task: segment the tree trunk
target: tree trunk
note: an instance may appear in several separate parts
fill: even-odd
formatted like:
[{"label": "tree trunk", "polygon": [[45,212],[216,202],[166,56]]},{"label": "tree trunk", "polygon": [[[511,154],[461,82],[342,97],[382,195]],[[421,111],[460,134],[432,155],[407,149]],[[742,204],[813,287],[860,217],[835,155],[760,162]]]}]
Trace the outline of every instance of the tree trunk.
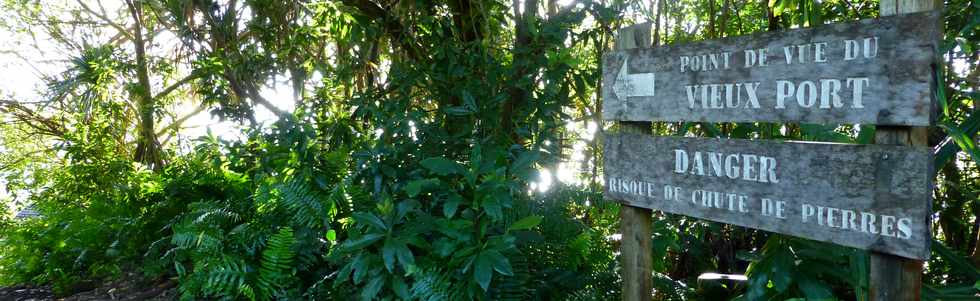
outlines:
[{"label": "tree trunk", "polygon": [[134,160],[148,165],[154,170],[159,170],[163,167],[163,163],[155,130],[155,106],[148,73],[148,63],[146,59],[143,31],[142,3],[138,1],[127,1],[127,5],[134,21],[134,35],[133,42],[136,55],[136,68],[138,84],[129,91],[136,100],[139,117],[139,132],[137,136],[137,143]]},{"label": "tree trunk", "polygon": [[528,28],[528,23],[533,22],[537,15],[538,0],[525,0],[523,13],[520,12],[520,6],[518,1],[514,0],[515,32],[515,38],[512,52],[514,73],[513,71],[512,86],[508,91],[509,99],[504,102],[501,109],[501,135],[508,137],[516,144],[523,144],[522,139],[518,136],[514,130],[514,112],[527,102],[530,94],[529,88],[519,85],[523,78],[530,76],[530,72],[526,66],[532,54],[528,48],[531,43],[531,34]]},{"label": "tree trunk", "polygon": [[719,28],[717,33],[717,37],[722,37],[727,36],[727,24],[729,20],[730,14],[730,0],[724,0],[721,9],[721,14],[719,18]]},{"label": "tree trunk", "polygon": [[775,14],[773,10],[769,5],[769,0],[761,0],[762,4],[767,12],[767,31],[777,31],[779,28],[779,18]]},{"label": "tree trunk", "polygon": [[717,37],[715,18],[716,13],[715,8],[715,0],[708,0],[708,19],[707,38],[711,39]]},{"label": "tree trunk", "polygon": [[656,0],[656,11],[654,21],[653,44],[655,46],[660,44],[660,40],[661,36],[660,32],[661,26],[661,18],[664,7],[664,2],[667,0]]}]

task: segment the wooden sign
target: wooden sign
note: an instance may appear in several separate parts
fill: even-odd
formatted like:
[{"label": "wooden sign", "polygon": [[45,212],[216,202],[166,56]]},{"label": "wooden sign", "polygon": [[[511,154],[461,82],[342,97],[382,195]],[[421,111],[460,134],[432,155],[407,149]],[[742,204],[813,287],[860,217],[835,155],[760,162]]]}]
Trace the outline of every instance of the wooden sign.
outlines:
[{"label": "wooden sign", "polygon": [[936,41],[940,38],[938,12],[925,12],[777,32],[771,32],[693,43],[615,51],[603,57],[603,119],[620,121],[721,122],[779,122],[872,124],[889,125],[928,126],[933,118],[933,84]]},{"label": "wooden sign", "polygon": [[928,259],[930,239],[929,220],[931,203],[931,153],[928,148],[875,145],[860,145],[672,137],[655,137],[637,134],[610,134],[605,140],[605,155],[606,197],[624,201],[627,205],[653,209],[705,219],[917,259]]}]

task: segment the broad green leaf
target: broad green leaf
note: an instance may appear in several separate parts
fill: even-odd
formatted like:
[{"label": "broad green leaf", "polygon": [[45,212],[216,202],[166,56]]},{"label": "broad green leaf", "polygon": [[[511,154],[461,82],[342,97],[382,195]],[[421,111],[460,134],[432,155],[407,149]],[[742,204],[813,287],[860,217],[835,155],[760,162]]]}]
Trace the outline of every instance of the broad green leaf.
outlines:
[{"label": "broad green leaf", "polygon": [[358,223],[366,224],[381,231],[387,231],[387,227],[381,219],[372,213],[368,212],[356,212],[351,215]]},{"label": "broad green leaf", "polygon": [[980,153],[970,136],[969,136],[957,126],[949,123],[940,123],[939,126],[945,129],[950,138],[956,143],[959,148],[967,153],[980,165]]},{"label": "broad green leaf", "polygon": [[[941,170],[941,167],[954,158],[955,156],[961,149],[955,141],[952,143],[944,143],[935,153],[935,171]],[[980,114],[973,114],[956,127],[961,130],[963,134],[969,136],[976,135],[980,127]]]},{"label": "broad green leaf", "polygon": [[511,169],[514,174],[525,177],[533,170],[533,164],[537,161],[540,156],[540,152],[533,150],[529,150],[520,153],[520,155],[516,158],[511,166]]},{"label": "broad green leaf", "polygon": [[751,276],[749,280],[748,290],[746,293],[747,300],[761,300],[765,294],[766,287],[769,280],[768,273],[761,272]]},{"label": "broad green leaf", "polygon": [[443,205],[443,212],[444,216],[448,218],[452,218],[456,212],[459,204],[463,201],[462,197],[455,193],[451,194]]},{"label": "broad green leaf", "polygon": [[354,271],[353,276],[353,280],[355,284],[360,284],[366,279],[369,274],[371,270],[370,259],[371,255],[362,253],[356,257],[353,263],[353,269]]},{"label": "broad green leaf", "polygon": [[472,115],[476,112],[467,106],[454,106],[446,109],[446,111],[448,115],[457,116],[463,116]]},{"label": "broad green leaf", "polygon": [[385,277],[373,277],[368,283],[367,285],[362,288],[361,297],[362,300],[374,300],[377,295],[383,287],[385,283]]},{"label": "broad green leaf", "polygon": [[503,275],[508,276],[513,276],[513,271],[508,259],[500,253],[494,250],[489,250],[484,252],[485,255],[488,256],[493,264],[493,269]]},{"label": "broad green leaf", "polygon": [[393,272],[394,268],[396,248],[397,243],[392,241],[396,240],[393,238],[387,238],[382,248],[382,257],[385,267],[389,272]]},{"label": "broad green leaf", "polygon": [[433,247],[436,254],[442,257],[445,257],[453,254],[456,249],[456,244],[452,240],[445,238],[440,238],[433,243]]},{"label": "broad green leaf", "polygon": [[438,186],[441,182],[437,179],[422,179],[418,180],[410,181],[404,188],[409,197],[414,197],[420,194],[424,189]]},{"label": "broad green leaf", "polygon": [[406,300],[412,300],[408,287],[402,278],[398,276],[392,276],[392,288],[395,293],[399,299]]},{"label": "broad green leaf", "polygon": [[965,258],[962,256],[957,254],[952,250],[947,247],[939,240],[933,239],[933,242],[931,246],[932,250],[938,255],[943,258],[944,261],[948,262],[952,270],[971,278],[976,279],[980,279],[980,271]]},{"label": "broad green leaf", "polygon": [[396,256],[398,260],[407,271],[414,264],[414,256],[409,248],[403,243],[399,243],[395,248]]},{"label": "broad green leaf", "polygon": [[780,292],[785,292],[789,287],[793,280],[791,272],[794,266],[794,260],[788,250],[779,250],[772,255],[772,262],[771,269],[772,281],[775,289]]},{"label": "broad green leaf", "polygon": [[325,234],[325,239],[331,242],[336,242],[337,238],[336,237],[336,231],[332,229],[330,230],[328,230]]},{"label": "broad green leaf", "polygon": [[350,240],[345,241],[344,245],[343,245],[345,249],[352,250],[357,250],[365,247],[372,244],[385,236],[383,234],[375,233],[366,234],[356,239]]},{"label": "broad green leaf", "polygon": [[543,217],[534,215],[528,216],[524,218],[513,223],[509,228],[507,229],[511,231],[516,230],[527,230],[532,228],[538,225],[542,221]]},{"label": "broad green leaf", "polygon": [[488,290],[492,277],[493,268],[493,264],[492,259],[487,256],[483,253],[480,253],[476,258],[475,262],[474,271],[474,277],[477,282],[484,291]]},{"label": "broad green leaf", "polygon": [[353,270],[354,264],[353,260],[352,262],[348,263],[341,268],[338,272],[336,277],[339,281],[334,282],[334,287],[339,287],[342,283],[346,282],[350,275]]},{"label": "broad green leaf", "polygon": [[491,217],[494,221],[498,221],[503,218],[503,213],[502,208],[497,198],[493,196],[485,196],[483,201],[482,206],[487,215]]},{"label": "broad green leaf", "polygon": [[947,98],[945,92],[945,86],[946,88],[945,79],[942,64],[940,64],[940,67],[936,68],[936,72],[935,76],[937,80],[936,98],[938,103],[940,107],[940,112],[946,117],[951,116]]},{"label": "broad green leaf", "polygon": [[806,276],[798,277],[797,284],[800,289],[806,297],[806,300],[815,300],[819,301],[828,300],[835,300],[831,291],[826,285],[813,278]]},{"label": "broad green leaf", "polygon": [[420,164],[432,172],[439,175],[462,174],[465,170],[462,165],[457,162],[447,159],[443,157],[431,157],[421,161]]}]

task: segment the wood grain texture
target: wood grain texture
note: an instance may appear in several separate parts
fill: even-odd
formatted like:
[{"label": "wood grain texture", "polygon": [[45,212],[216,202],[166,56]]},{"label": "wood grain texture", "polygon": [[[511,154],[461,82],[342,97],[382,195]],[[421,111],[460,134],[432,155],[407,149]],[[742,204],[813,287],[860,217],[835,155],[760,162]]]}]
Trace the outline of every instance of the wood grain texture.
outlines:
[{"label": "wood grain texture", "polygon": [[[623,205],[620,210],[620,232],[621,236],[620,245],[620,257],[622,269],[622,300],[631,301],[648,301],[652,299],[653,288],[652,277],[652,271],[653,260],[651,252],[652,240],[652,209]],[[614,46],[616,50],[621,50],[652,46],[651,35],[651,23],[643,23],[620,29],[617,34]],[[651,131],[651,122],[630,122],[619,122],[620,131],[644,135],[649,135]]]},{"label": "wood grain texture", "polygon": [[[925,12],[857,22],[832,24],[777,32],[768,32],[707,41],[650,48],[637,48],[610,52],[603,57],[603,118],[607,120],[628,121],[710,122],[794,122],[835,124],[846,123],[922,126],[931,124],[934,114],[932,78],[936,44],[939,35],[938,12]],[[758,108],[747,107],[748,91],[735,89],[741,96],[741,108],[704,108],[700,105],[691,106],[687,85],[759,83],[757,88]],[[730,53],[729,69],[681,72],[682,57],[715,54],[721,66],[724,52]],[[824,94],[835,87],[829,83],[825,89],[820,82],[825,79],[841,81],[838,93],[844,106],[821,108],[819,104],[806,107],[798,102],[794,91],[805,90],[802,99],[808,104],[811,92],[820,103]],[[845,40],[863,41],[867,37],[877,37],[878,52],[875,57],[844,60]],[[804,49],[809,61],[799,62],[799,49],[792,47],[793,63],[787,65],[784,46],[810,45],[826,41],[823,48],[825,62],[814,62],[815,47]],[[746,67],[744,51],[751,49],[767,49],[767,66]],[[798,86],[785,101],[783,108],[777,108],[777,81],[789,81]],[[867,85],[860,94],[862,107],[856,108],[853,86],[847,84],[847,78],[868,78]],[[642,45],[649,37],[617,41],[618,44]],[[623,83],[624,78],[632,78],[632,84],[616,88],[617,79]],[[803,88],[803,81],[811,81],[816,85]],[[696,103],[700,103],[702,94],[695,92]],[[719,93],[723,100],[727,95],[723,89]],[[627,61],[625,77],[622,68]]]},{"label": "wood grain texture", "polygon": [[648,301],[652,299],[653,290],[652,275],[653,260],[652,255],[652,210],[644,208],[625,205],[620,208],[621,252],[620,256],[622,267],[623,290],[622,299],[630,301]]},{"label": "wood grain texture", "polygon": [[[913,258],[924,259],[930,257],[928,245],[931,240],[927,220],[930,202],[931,153],[930,149],[873,145],[860,145],[672,137],[654,137],[626,133],[606,135],[605,143],[606,198],[623,201],[627,205],[665,211],[699,218]],[[772,158],[775,162],[769,182],[715,175],[708,152],[726,155],[738,154]],[[762,215],[762,198],[770,199],[773,208],[778,200],[783,202],[783,218]],[[677,149],[684,150],[689,156],[688,168],[677,174]],[[898,219],[906,219],[908,237],[900,238],[894,224]],[[702,196],[715,193],[721,196],[721,209],[713,201],[706,207]],[[701,151],[704,175],[697,175],[693,156]],[[741,206],[730,202],[729,194],[745,198],[744,211],[731,209]],[[665,185],[681,188],[676,199],[665,197]],[[755,160],[750,172],[757,180],[761,170],[768,170]],[[811,209],[807,222],[803,222],[804,203]],[[730,166],[742,168],[746,158]],[[888,236],[871,233],[887,231]],[[882,228],[888,218],[889,229]]]},{"label": "wood grain texture", "polygon": [[[893,300],[906,301],[917,301],[921,299],[923,261],[894,256],[873,251],[870,255],[869,273],[869,301],[889,301]],[[928,127],[877,127],[875,137],[875,143],[885,145],[928,146]],[[879,2],[880,16],[890,16],[905,13],[912,13],[942,9],[942,2],[938,0],[883,0]],[[930,220],[926,219],[927,227]]]}]

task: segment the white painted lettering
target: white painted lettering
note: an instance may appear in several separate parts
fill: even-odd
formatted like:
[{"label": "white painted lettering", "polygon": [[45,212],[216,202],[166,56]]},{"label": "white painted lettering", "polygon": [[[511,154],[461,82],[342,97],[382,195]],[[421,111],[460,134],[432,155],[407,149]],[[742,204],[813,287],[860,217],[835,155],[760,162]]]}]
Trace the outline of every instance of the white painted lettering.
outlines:
[{"label": "white painted lettering", "polygon": [[781,219],[785,219],[787,218],[785,215],[784,209],[785,201],[777,201],[775,204],[775,209],[776,217]]},{"label": "white painted lettering", "polygon": [[686,151],[679,149],[674,149],[675,157],[675,173],[683,174],[687,170],[688,164],[688,157]]},{"label": "white painted lettering", "polygon": [[691,169],[690,174],[695,175],[703,176],[704,174],[703,162],[702,157],[700,152],[695,152],[693,156],[692,168]]},{"label": "white painted lettering", "polygon": [[869,85],[869,78],[865,77],[860,77],[858,78],[847,78],[846,83],[849,88],[852,88],[853,93],[852,100],[853,104],[852,105],[853,108],[863,108],[863,88]]},{"label": "white painted lettering", "polygon": [[877,56],[878,50],[878,37],[873,37],[871,38],[865,38],[863,42],[863,54],[865,58],[873,58]]},{"label": "white painted lettering", "polygon": [[755,162],[758,158],[758,156],[754,155],[747,154],[743,154],[742,157],[743,168],[742,173],[742,180],[753,181],[759,181],[757,177],[754,172]]},{"label": "white painted lettering", "polygon": [[829,44],[826,42],[817,42],[819,43],[814,43],[814,61],[820,63],[827,62],[827,60],[825,56],[825,52],[824,48]]},{"label": "white painted lettering", "polygon": [[881,230],[880,234],[884,236],[894,237],[897,235],[893,232],[896,220],[895,216],[886,215],[881,215]]},{"label": "white painted lettering", "polygon": [[725,160],[725,164],[726,176],[732,179],[736,179],[739,178],[739,174],[738,161],[739,157],[738,154],[733,154],[727,156]]},{"label": "white painted lettering", "polygon": [[695,92],[699,89],[700,85],[686,85],[685,88],[686,88],[689,104],[689,108],[694,110],[695,106]]},{"label": "white painted lettering", "polygon": [[796,92],[797,103],[802,107],[809,108],[813,106],[816,102],[817,96],[817,92],[815,84],[811,81],[804,81],[800,83],[799,87]]},{"label": "white painted lettering", "polygon": [[785,102],[786,98],[790,97],[794,92],[795,88],[794,84],[790,81],[781,80],[777,80],[776,85],[776,109],[785,109]]},{"label": "white painted lettering", "polygon": [[874,234],[878,234],[878,230],[875,224],[876,216],[873,214],[865,212],[861,212],[861,225],[862,232]]},{"label": "white painted lettering", "polygon": [[903,239],[910,239],[912,234],[910,225],[912,220],[908,218],[900,218],[897,223],[898,233],[898,238]]},{"label": "white painted lettering", "polygon": [[816,214],[816,210],[813,205],[803,203],[801,209],[802,223],[807,223],[808,219],[808,218],[812,217]]},{"label": "white painted lettering", "polygon": [[746,69],[755,65],[757,60],[757,55],[755,51],[750,49],[746,49],[748,50],[744,50],[745,60],[744,59],[745,65]]},{"label": "white painted lettering", "polygon": [[831,104],[835,108],[839,108],[843,107],[843,103],[841,98],[839,92],[841,88],[841,84],[840,80],[834,79],[821,79],[820,108],[826,109],[831,108]]},{"label": "white painted lettering", "polygon": [[854,40],[844,40],[845,45],[844,58],[845,61],[849,60],[853,60],[857,58],[860,54],[860,46],[858,42]]},{"label": "white painted lettering", "polygon": [[748,98],[747,106],[754,108],[760,108],[756,91],[757,91],[758,86],[762,83],[759,82],[749,83],[744,84]]}]

